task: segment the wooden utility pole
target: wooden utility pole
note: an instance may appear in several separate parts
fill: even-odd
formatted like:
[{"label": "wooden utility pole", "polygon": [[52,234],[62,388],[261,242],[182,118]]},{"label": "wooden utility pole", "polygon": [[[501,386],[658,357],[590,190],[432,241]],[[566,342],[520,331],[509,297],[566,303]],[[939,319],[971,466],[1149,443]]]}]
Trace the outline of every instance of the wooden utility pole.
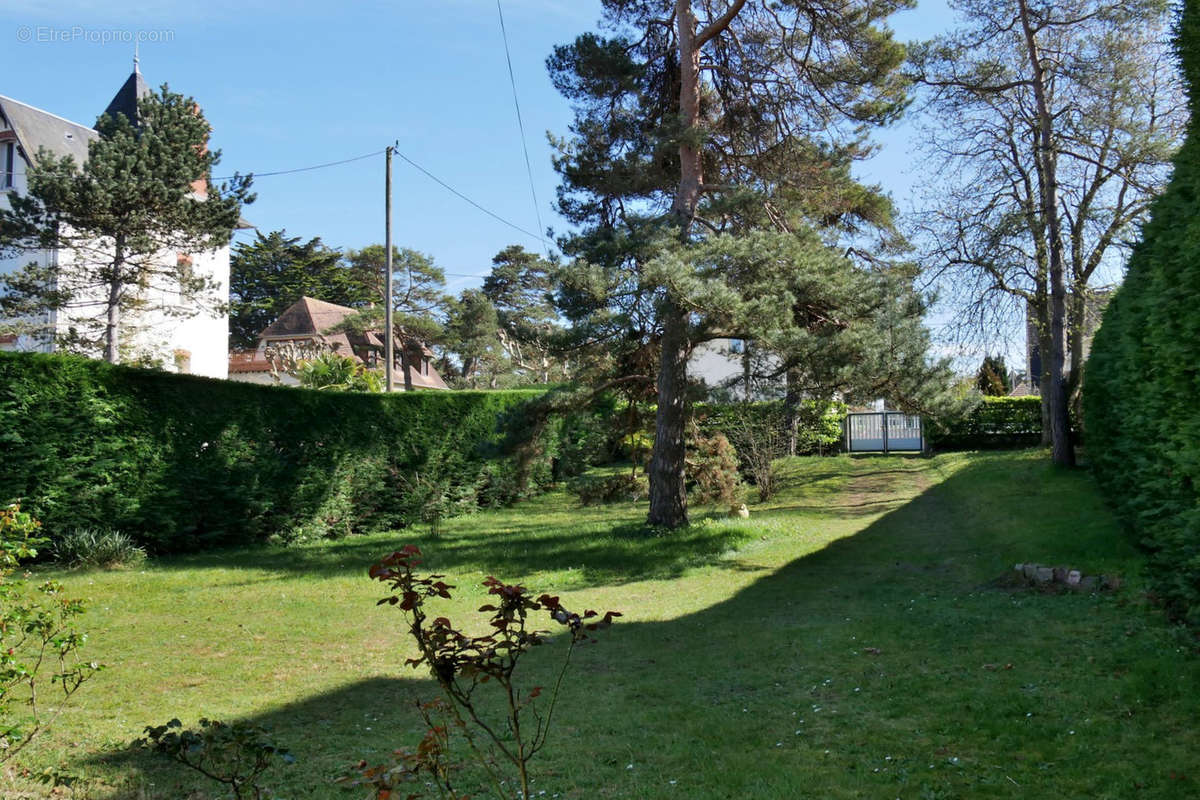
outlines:
[{"label": "wooden utility pole", "polygon": [[389,145],[386,149],[385,204],[385,293],[384,302],[385,306],[384,345],[385,367],[385,392],[393,391],[394,342],[393,337],[393,259],[392,236],[392,161],[393,147]]}]

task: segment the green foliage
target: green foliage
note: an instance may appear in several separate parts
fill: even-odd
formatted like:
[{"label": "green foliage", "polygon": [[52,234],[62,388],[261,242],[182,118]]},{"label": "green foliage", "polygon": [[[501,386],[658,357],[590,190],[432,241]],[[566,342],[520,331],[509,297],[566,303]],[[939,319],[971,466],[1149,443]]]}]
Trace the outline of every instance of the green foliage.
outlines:
[{"label": "green foliage", "polygon": [[259,800],[270,796],[259,782],[262,776],[280,761],[289,764],[296,761],[288,750],[275,744],[271,738],[269,730],[241,722],[229,723],[201,718],[197,728],[184,729],[179,719],[173,719],[161,726],[148,726],[144,729],[145,737],[137,740],[135,744],[171,759],[229,787],[238,800]]},{"label": "green foliage", "polygon": [[1041,399],[1037,396],[1019,397],[985,397],[965,414],[933,419],[926,427],[925,435],[929,445],[939,450],[963,450],[1034,447],[1040,445],[1042,428]]},{"label": "green foliage", "polygon": [[992,397],[1006,397],[1011,389],[1009,381],[1007,368],[1005,364],[1003,356],[986,355],[976,376],[976,387],[981,394]]},{"label": "green foliage", "polygon": [[[75,618],[84,612],[83,602],[65,597],[60,583],[49,580],[31,589],[22,578],[13,578],[19,561],[37,556],[36,547],[45,541],[35,536],[41,524],[17,504],[11,504],[0,511],[0,765],[15,756],[52,722],[65,708],[68,700],[102,667],[94,662],[84,663],[78,655],[87,637],[75,628]],[[56,684],[59,697],[57,708],[49,712],[38,702]]]},{"label": "green foliage", "polygon": [[[164,259],[163,252],[198,253],[227,246],[239,219],[242,204],[252,201],[249,178],[236,176],[227,184],[211,186],[212,169],[219,161],[219,151],[207,149],[210,128],[194,99],[170,92],[166,86],[140,99],[134,120],[121,113],[101,116],[96,125],[98,137],[88,143],[88,159],[80,166],[69,156],[59,158],[42,151],[29,171],[27,195],[9,194],[7,209],[0,209],[0,249],[22,254],[49,249],[71,250],[73,258],[52,260],[48,266],[30,265],[0,280],[0,306],[7,317],[39,318],[48,310],[60,311],[69,323],[69,331],[42,332],[58,337],[63,345],[116,362],[122,355],[122,335],[136,323],[134,313],[151,304],[156,314],[184,318],[219,309],[218,283],[213,276],[193,273],[187,259]],[[202,181],[208,196],[197,198],[192,184]]]},{"label": "green foliage", "polygon": [[305,296],[349,307],[359,307],[377,299],[373,286],[363,284],[358,274],[347,268],[340,252],[327,246],[317,236],[304,243],[299,237],[288,237],[283,229],[265,234],[256,231],[256,241],[235,243],[230,257],[230,345],[236,347],[253,347],[262,331],[280,316],[283,311]]},{"label": "green foliage", "polygon": [[1174,616],[1200,626],[1200,416],[1195,409],[1200,392],[1200,303],[1200,199],[1200,140],[1194,116],[1200,91],[1200,5],[1190,0],[1183,4],[1176,41],[1194,115],[1186,141],[1175,159],[1172,182],[1151,208],[1151,218],[1130,258],[1127,279],[1107,309],[1094,341],[1086,373],[1083,400],[1090,455],[1104,492],[1133,537],[1151,551],[1155,592]]},{"label": "green foliage", "polygon": [[648,496],[648,481],[646,476],[624,472],[605,476],[587,475],[581,476],[569,482],[567,486],[569,492],[577,497],[583,506],[621,502],[631,502],[641,500]]},{"label": "green foliage", "polygon": [[69,567],[101,567],[134,566],[145,560],[146,551],[137,545],[133,538],[123,532],[107,528],[77,528],[55,537],[52,551],[53,559]]},{"label": "green foliage", "polygon": [[[0,353],[0,438],[6,453],[0,461],[0,485],[24,499],[54,537],[75,527],[113,527],[129,533],[150,550],[160,552],[265,540],[274,535],[286,541],[421,521],[421,505],[408,495],[405,476],[420,475],[445,487],[459,510],[511,502],[549,481],[552,442],[518,453],[517,447],[534,435],[522,409],[538,392],[420,392],[387,395],[313,391],[245,384],[132,369],[72,357]],[[549,437],[554,431],[540,428],[535,435]]]},{"label": "green foliage", "polygon": [[370,370],[358,360],[352,357],[331,352],[325,352],[313,359],[301,363],[296,370],[296,376],[303,387],[314,389],[364,392],[382,392],[384,388],[384,379],[378,370]]},{"label": "green foliage", "polygon": [[[408,545],[370,567],[370,577],[388,585],[392,593],[377,604],[397,606],[404,614],[419,655],[405,662],[414,668],[425,667],[443,692],[445,715],[454,726],[435,726],[426,714],[432,738],[427,735],[415,761],[402,753],[395,766],[368,768],[362,763],[360,783],[376,786],[378,798],[389,798],[396,778],[417,777],[422,770],[436,779],[438,796],[457,798],[443,759],[450,734],[457,733],[466,741],[497,800],[513,800],[530,797],[529,761],[546,746],[556,702],[575,646],[591,639],[590,633],[609,627],[620,612],[607,611],[602,617],[591,609],[577,615],[564,607],[557,596],[543,594],[535,600],[525,586],[505,584],[490,575],[483,583],[490,600],[478,612],[491,614],[484,636],[470,636],[455,628],[447,617],[428,618],[426,602],[438,598],[450,601],[453,587],[441,580],[442,575],[418,576],[413,570],[421,564],[419,547]],[[531,628],[533,612],[545,611],[548,619],[566,629],[568,644],[558,678],[542,702],[543,686],[522,690],[514,677],[522,657],[532,648],[544,644],[549,632]],[[506,701],[500,720],[490,718],[477,691],[487,684]],[[502,761],[517,772],[505,779]],[[422,797],[420,791],[407,797]]]}]

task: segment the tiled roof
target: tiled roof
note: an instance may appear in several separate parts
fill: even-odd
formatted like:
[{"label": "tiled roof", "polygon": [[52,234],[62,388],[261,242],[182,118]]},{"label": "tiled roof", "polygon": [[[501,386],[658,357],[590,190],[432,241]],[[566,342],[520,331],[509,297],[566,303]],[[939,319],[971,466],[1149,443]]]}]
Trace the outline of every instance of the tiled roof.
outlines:
[{"label": "tiled roof", "polygon": [[260,338],[294,338],[299,336],[324,334],[327,330],[337,325],[353,314],[358,313],[355,309],[303,296],[299,301],[290,306],[260,334]]},{"label": "tiled roof", "polygon": [[[361,334],[329,331],[360,310],[305,296],[290,306],[260,334],[258,350],[254,354],[237,353],[231,354],[229,368],[231,372],[268,372],[270,367],[263,354],[264,348],[272,342],[317,338],[333,348],[334,352],[362,360],[355,347],[377,350],[382,356],[384,338],[381,331],[367,331]],[[429,364],[425,374],[419,365],[410,369],[410,378],[414,388],[443,389],[449,388],[435,368]],[[393,373],[393,386],[404,389],[404,371],[398,367]],[[422,355],[430,360],[434,353],[422,344]]]}]

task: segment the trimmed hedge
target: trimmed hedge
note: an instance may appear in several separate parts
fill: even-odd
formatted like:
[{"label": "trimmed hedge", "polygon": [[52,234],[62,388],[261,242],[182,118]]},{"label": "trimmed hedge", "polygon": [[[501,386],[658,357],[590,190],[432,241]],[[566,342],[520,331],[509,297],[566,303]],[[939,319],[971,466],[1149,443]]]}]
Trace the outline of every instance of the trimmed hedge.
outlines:
[{"label": "trimmed hedge", "polygon": [[1150,219],[1130,257],[1126,280],[1108,307],[1095,338],[1087,368],[1083,396],[1090,455],[1099,484],[1133,539],[1149,550],[1153,590],[1175,617],[1200,627],[1200,410],[1200,174],[1200,92],[1200,2],[1184,2],[1176,39],[1193,117],[1184,144],[1175,157],[1171,183],[1152,205]]},{"label": "trimmed hedge", "polygon": [[957,419],[935,421],[925,430],[929,446],[942,451],[1037,447],[1041,442],[1042,425],[1040,396],[1020,397],[985,397],[967,416]]},{"label": "trimmed hedge", "polygon": [[77,527],[109,527],[125,531],[156,552],[260,541],[276,536],[286,540],[343,534],[370,528],[402,526],[420,520],[432,494],[452,514],[483,505],[509,503],[549,480],[561,424],[541,429],[542,442],[522,443],[522,410],[538,391],[448,392],[376,395],[268,387],[116,366],[69,356],[0,352],[0,500],[20,498],[51,535]]}]

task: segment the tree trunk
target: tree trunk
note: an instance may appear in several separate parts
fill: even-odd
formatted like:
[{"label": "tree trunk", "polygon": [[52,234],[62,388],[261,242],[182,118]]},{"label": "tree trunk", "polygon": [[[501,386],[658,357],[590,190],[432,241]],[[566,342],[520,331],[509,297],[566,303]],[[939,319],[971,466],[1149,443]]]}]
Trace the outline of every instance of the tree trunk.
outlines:
[{"label": "tree trunk", "polygon": [[1032,71],[1032,86],[1037,109],[1038,131],[1035,162],[1038,167],[1042,212],[1047,228],[1049,255],[1050,310],[1049,351],[1044,355],[1047,361],[1048,385],[1043,387],[1043,396],[1049,414],[1052,460],[1056,465],[1074,466],[1074,450],[1071,438],[1067,390],[1063,374],[1065,298],[1064,259],[1061,224],[1058,208],[1057,163],[1053,139],[1053,119],[1049,111],[1046,93],[1046,80],[1031,13],[1026,0],[1018,0],[1019,11]]},{"label": "tree trunk", "polygon": [[124,248],[125,240],[124,235],[119,234],[115,237],[114,248],[113,269],[109,282],[109,294],[107,302],[106,317],[104,360],[112,364],[118,364],[120,359],[119,352],[120,339],[119,332],[121,313],[120,303],[123,284],[121,277],[121,270],[124,259]]},{"label": "tree trunk", "polygon": [[751,403],[751,364],[750,343],[747,339],[743,341],[742,363],[744,395],[743,399],[745,403]]},{"label": "tree trunk", "polygon": [[788,440],[788,454],[794,457],[797,453],[797,445],[799,421],[799,408],[802,399],[799,384],[799,377],[794,369],[787,369],[785,379],[786,385],[784,401],[784,423],[786,427],[786,433]]},{"label": "tree trunk", "polygon": [[1084,340],[1088,322],[1087,317],[1088,297],[1087,286],[1076,283],[1073,287],[1069,308],[1067,312],[1067,323],[1069,354],[1069,372],[1067,386],[1069,408],[1077,412],[1079,407],[1083,374],[1083,354]]},{"label": "tree trunk", "polygon": [[676,528],[688,524],[685,469],[686,447],[684,432],[686,417],[686,368],[688,355],[686,314],[672,304],[664,313],[660,367],[657,384],[657,404],[654,448],[650,468],[650,506],[648,520],[649,525]]},{"label": "tree trunk", "polygon": [[404,381],[405,392],[413,392],[413,387],[411,373],[411,361],[409,349],[409,340],[406,338],[401,338],[399,350]]},{"label": "tree trunk", "polygon": [[[662,350],[658,380],[658,400],[654,448],[651,466],[649,524],[673,528],[687,525],[684,428],[686,417],[687,361],[691,351],[686,312],[669,296],[662,308]],[[697,32],[697,19],[690,0],[675,0],[675,15],[680,71],[679,116],[682,134],[679,145],[680,178],[672,204],[672,211],[679,229],[680,242],[687,243],[703,190],[703,164],[699,135],[701,88],[701,47],[724,30],[745,4],[746,0],[733,0],[725,14],[711,22],[704,31]]]}]

